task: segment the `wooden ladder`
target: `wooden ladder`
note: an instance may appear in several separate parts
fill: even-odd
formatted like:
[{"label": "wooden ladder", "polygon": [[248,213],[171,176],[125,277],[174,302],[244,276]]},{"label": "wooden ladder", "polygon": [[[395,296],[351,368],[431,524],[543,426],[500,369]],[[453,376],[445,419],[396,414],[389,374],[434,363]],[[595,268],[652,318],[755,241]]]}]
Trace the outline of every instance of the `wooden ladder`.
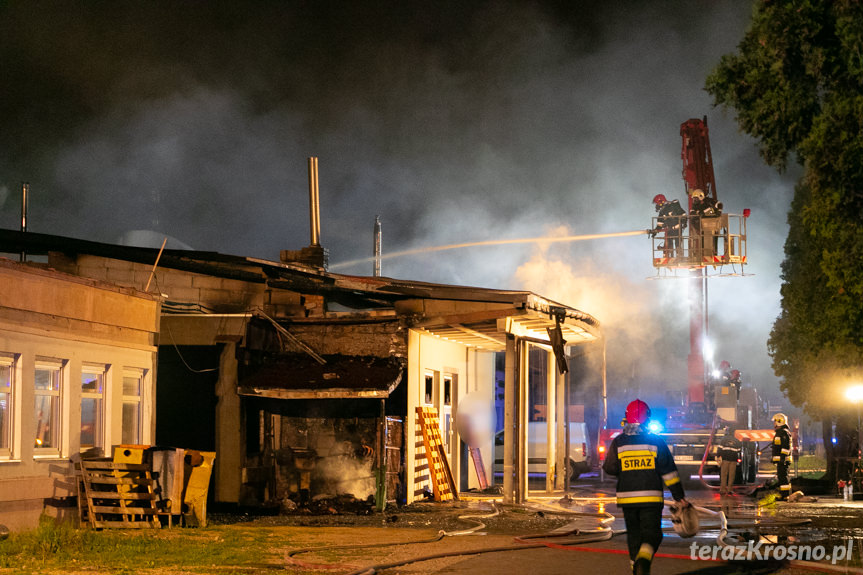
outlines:
[{"label": "wooden ladder", "polygon": [[160,528],[161,524],[158,517],[159,512],[156,506],[155,484],[149,464],[116,463],[111,461],[81,460],[81,477],[83,481],[89,523],[94,528]]},{"label": "wooden ladder", "polygon": [[428,463],[430,480],[432,484],[434,499],[439,501],[458,500],[457,492],[447,457],[444,450],[439,425],[437,410],[431,407],[416,407],[418,421],[422,432],[426,456]]}]

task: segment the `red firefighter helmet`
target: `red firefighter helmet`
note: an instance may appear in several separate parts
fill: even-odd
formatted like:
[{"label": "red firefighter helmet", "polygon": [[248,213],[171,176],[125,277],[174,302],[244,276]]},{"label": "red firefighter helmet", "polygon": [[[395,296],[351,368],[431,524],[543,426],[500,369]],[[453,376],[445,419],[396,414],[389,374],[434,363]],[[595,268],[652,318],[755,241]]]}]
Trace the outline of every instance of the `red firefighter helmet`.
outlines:
[{"label": "red firefighter helmet", "polygon": [[653,199],[652,202],[657,205],[661,205],[667,202],[667,201],[666,197],[662,194],[656,194]]},{"label": "red firefighter helmet", "polygon": [[636,399],[628,404],[625,416],[627,423],[636,423],[643,424],[651,417],[651,411],[648,405],[639,399]]},{"label": "red firefighter helmet", "polygon": [[740,371],[736,369],[732,369],[730,373],[732,379],[736,379],[740,377]]},{"label": "red firefighter helmet", "polygon": [[731,366],[729,362],[725,360],[723,360],[720,364],[720,369],[724,370],[728,370]]}]

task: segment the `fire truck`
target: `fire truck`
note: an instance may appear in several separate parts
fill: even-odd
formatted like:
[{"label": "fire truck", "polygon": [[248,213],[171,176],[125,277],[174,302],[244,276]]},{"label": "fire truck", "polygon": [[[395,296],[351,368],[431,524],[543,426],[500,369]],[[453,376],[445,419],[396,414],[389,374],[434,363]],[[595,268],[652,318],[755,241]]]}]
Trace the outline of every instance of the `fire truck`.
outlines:
[{"label": "fire truck", "polygon": [[[770,426],[766,410],[755,389],[742,387],[739,380],[734,381],[727,370],[716,370],[705,361],[704,350],[707,332],[707,279],[712,276],[742,276],[747,262],[747,222],[750,212],[745,209],[742,214],[726,213],[718,199],[709,141],[707,119],[691,119],[681,124],[683,175],[685,197],[675,215],[667,215],[672,210],[659,210],[666,198],[661,194],[654,198],[658,212],[649,231],[652,241],[653,264],[659,279],[676,277],[687,279],[690,318],[690,348],[688,358],[687,390],[676,398],[670,393],[665,405],[667,416],[661,428],[650,429],[666,440],[683,478],[697,477],[705,486],[704,475],[715,472],[714,454],[725,433],[733,433],[739,439],[749,439],[743,456],[754,459],[739,467],[752,470],[752,477],[742,477],[754,481],[758,441],[764,442],[768,432],[772,440],[772,429],[757,429]],[[600,460],[604,459],[606,447],[622,429],[609,427],[601,430],[598,446]]]}]

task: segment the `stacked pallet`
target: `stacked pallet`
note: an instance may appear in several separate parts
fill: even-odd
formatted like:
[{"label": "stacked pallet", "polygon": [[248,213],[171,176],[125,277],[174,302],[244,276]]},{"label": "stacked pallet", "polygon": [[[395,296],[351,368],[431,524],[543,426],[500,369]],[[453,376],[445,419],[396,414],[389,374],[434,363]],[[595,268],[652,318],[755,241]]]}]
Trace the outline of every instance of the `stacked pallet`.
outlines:
[{"label": "stacked pallet", "polygon": [[421,431],[431,484],[433,489],[434,500],[440,502],[458,499],[457,491],[444,447],[440,431],[437,409],[430,407],[417,407],[417,425]]},{"label": "stacked pallet", "polygon": [[81,478],[84,490],[83,496],[86,501],[86,516],[92,528],[157,528],[161,526],[156,505],[155,481],[149,464],[133,463],[120,463],[104,460],[81,460]]}]

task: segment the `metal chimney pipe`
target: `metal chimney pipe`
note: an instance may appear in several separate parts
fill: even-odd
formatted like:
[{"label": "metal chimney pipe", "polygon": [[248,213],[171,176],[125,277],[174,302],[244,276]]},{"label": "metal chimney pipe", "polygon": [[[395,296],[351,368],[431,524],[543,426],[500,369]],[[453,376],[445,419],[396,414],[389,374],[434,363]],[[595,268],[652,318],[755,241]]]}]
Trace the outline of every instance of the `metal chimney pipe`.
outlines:
[{"label": "metal chimney pipe", "polygon": [[374,271],[373,273],[374,277],[381,277],[381,225],[380,216],[375,215],[374,236]]},{"label": "metal chimney pipe", "polygon": [[[29,189],[29,183],[23,181],[22,186],[22,201],[21,224],[21,232],[27,232],[28,203]],[[26,262],[26,251],[22,249],[19,259],[20,262]]]},{"label": "metal chimney pipe", "polygon": [[22,186],[22,201],[21,224],[21,231],[26,233],[27,229],[28,203],[29,189],[29,183],[23,181]]},{"label": "metal chimney pipe", "polygon": [[308,157],[309,173],[309,186],[310,208],[310,246],[320,246],[320,210],[319,199],[318,176],[318,157]]}]

